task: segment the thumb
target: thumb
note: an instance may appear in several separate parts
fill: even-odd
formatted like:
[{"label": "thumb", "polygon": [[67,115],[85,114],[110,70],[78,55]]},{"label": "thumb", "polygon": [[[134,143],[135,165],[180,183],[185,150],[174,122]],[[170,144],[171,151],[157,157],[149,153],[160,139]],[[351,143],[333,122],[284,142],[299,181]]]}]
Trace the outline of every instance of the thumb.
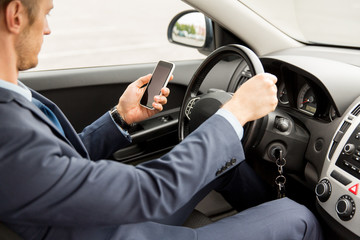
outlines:
[{"label": "thumb", "polygon": [[149,82],[152,76],[152,74],[148,74],[148,75],[142,77],[135,81],[135,85],[139,88],[143,87],[143,86]]}]

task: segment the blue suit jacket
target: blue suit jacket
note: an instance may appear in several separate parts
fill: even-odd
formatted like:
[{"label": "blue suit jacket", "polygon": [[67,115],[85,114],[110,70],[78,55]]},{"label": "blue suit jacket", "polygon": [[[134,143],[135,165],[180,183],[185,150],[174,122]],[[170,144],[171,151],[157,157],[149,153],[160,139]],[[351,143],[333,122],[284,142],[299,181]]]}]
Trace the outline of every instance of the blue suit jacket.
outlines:
[{"label": "blue suit jacket", "polygon": [[[183,206],[201,189],[222,174],[237,165],[244,157],[240,141],[233,128],[224,117],[216,115],[212,117],[170,152],[162,157],[135,167],[104,159],[115,151],[128,143],[127,139],[121,134],[107,113],[88,127],[78,135],[56,105],[34,91],[33,96],[48,106],[56,114],[66,134],[66,139],[42,113],[36,106],[17,93],[0,88],[0,221],[4,223],[26,238],[37,239],[58,239],[79,238],[69,230],[85,229],[83,239],[92,239],[99,234],[99,238],[110,235],[109,231],[102,233],[93,229],[106,229],[107,227],[120,226],[113,234],[123,239],[131,238],[129,226],[160,220],[172,215]],[[190,239],[194,237],[190,229],[185,230],[179,233],[179,239]],[[162,239],[153,232],[146,239]],[[170,234],[173,239],[177,239],[164,229],[163,235]],[[151,226],[145,225],[144,229],[148,228],[151,233]]]}]

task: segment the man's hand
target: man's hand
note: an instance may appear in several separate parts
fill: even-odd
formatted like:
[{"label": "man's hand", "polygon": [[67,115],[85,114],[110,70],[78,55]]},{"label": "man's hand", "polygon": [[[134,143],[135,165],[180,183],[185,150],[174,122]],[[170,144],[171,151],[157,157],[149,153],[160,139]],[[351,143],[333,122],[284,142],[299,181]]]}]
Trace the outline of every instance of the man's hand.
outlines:
[{"label": "man's hand", "polygon": [[232,99],[225,104],[224,104],[223,108],[233,113],[242,125],[243,126],[248,122],[258,119],[266,115],[270,112],[275,110],[278,102],[277,95],[277,89],[275,83],[277,82],[277,78],[273,75],[265,73],[266,74],[260,74],[255,76],[243,84],[234,94]]},{"label": "man's hand", "polygon": [[[170,94],[170,90],[166,87],[160,90],[162,94],[154,97],[154,101],[152,105],[154,107],[154,111],[140,106],[140,100],[146,88],[140,88],[149,82],[151,78],[151,74],[145,76],[140,78],[134,82],[129,85],[123,94],[120,98],[117,107],[118,112],[127,123],[130,124],[135,122],[139,122],[148,118],[163,110],[163,105],[167,104],[167,98]],[[170,80],[173,78],[172,76]]]}]

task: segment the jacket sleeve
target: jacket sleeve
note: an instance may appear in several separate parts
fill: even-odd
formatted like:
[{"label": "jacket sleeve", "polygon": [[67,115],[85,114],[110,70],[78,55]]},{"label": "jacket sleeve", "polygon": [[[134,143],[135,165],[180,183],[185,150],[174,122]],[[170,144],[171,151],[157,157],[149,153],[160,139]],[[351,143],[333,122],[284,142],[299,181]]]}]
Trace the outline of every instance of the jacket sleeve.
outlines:
[{"label": "jacket sleeve", "polygon": [[6,127],[0,126],[2,137],[0,141],[0,219],[12,223],[17,223],[62,226],[80,226],[124,224],[162,219],[174,213],[190,200],[192,196],[218,176],[234,167],[243,160],[244,156],[240,141],[232,127],[222,116],[214,115],[170,152],[162,157],[138,166],[124,165],[114,161],[102,160],[95,162],[80,158],[78,154],[65,150],[55,137],[48,133],[35,130],[36,124],[32,123],[20,125],[15,123]]},{"label": "jacket sleeve", "polygon": [[130,135],[125,135],[120,131],[112,120],[109,113],[105,113],[105,114],[93,123],[85,128],[79,135],[79,136],[87,150],[91,160],[97,160],[107,158],[116,151],[130,144],[131,143],[131,139]]}]

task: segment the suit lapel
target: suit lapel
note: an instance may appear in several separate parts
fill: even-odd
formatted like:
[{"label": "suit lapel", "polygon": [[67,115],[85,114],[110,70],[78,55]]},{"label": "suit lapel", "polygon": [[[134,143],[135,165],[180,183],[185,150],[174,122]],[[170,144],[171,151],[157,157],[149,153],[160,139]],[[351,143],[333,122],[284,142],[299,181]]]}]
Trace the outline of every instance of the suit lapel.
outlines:
[{"label": "suit lapel", "polygon": [[60,109],[51,101],[40,94],[30,89],[32,93],[32,96],[47,106],[48,108],[52,110],[55,115],[58,119],[65,133],[66,137],[66,138],[62,135],[56,127],[52,124],[50,120],[46,119],[49,124],[49,122],[51,123],[51,127],[57,131],[58,135],[59,135],[73,146],[83,157],[88,158],[89,158],[87,151],[81,140],[76,132],[70,123]]}]

